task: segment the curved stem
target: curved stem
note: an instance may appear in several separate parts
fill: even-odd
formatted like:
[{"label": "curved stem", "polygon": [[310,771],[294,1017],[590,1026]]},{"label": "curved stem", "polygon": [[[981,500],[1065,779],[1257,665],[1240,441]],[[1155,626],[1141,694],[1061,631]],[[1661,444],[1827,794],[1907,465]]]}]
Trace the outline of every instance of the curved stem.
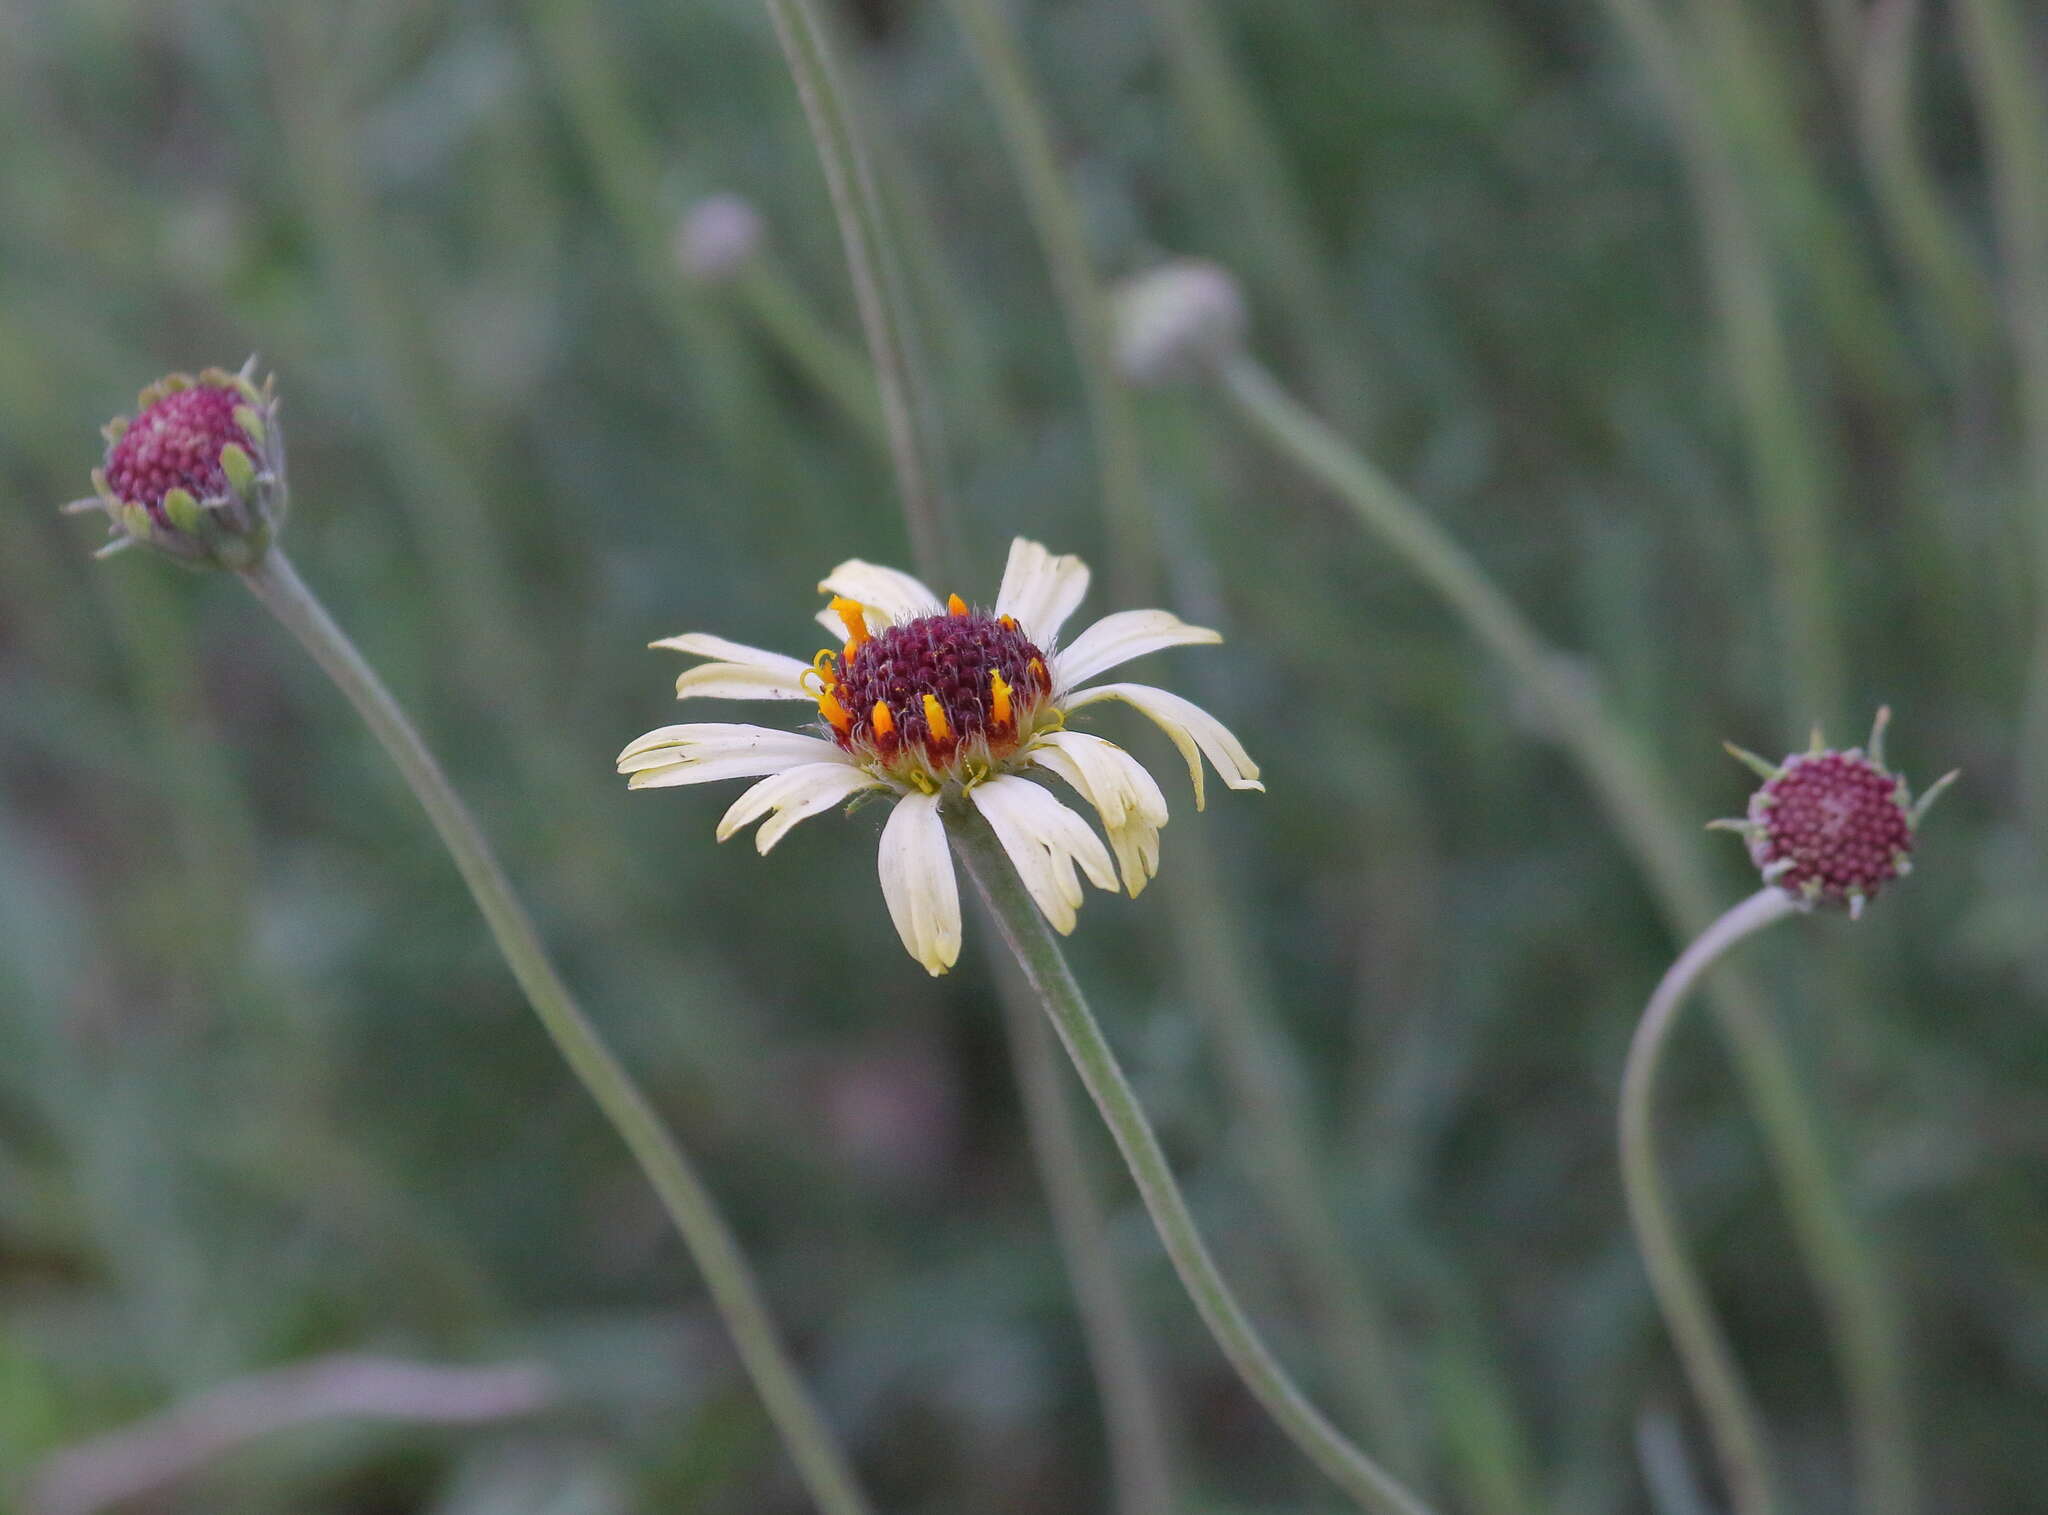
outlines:
[{"label": "curved stem", "polygon": [[1632,1040],[1622,1083],[1619,1125],[1620,1161],[1631,1222],[1658,1301],[1688,1377],[1698,1395],[1723,1468],[1733,1506],[1742,1515],[1771,1515],[1778,1507],[1762,1423],[1703,1289],[1685,1260],[1683,1244],[1662,1184],[1656,1157],[1652,1121],[1655,1080],[1670,1033],[1691,987],[1714,962],[1744,938],[1799,911],[1797,903],[1782,889],[1768,885],[1722,915],[1679,956],[1655,989]]},{"label": "curved stem", "polygon": [[[1256,362],[1240,357],[1223,374],[1224,391],[1246,421],[1277,449],[1326,485],[1462,618],[1473,637],[1502,662],[1546,715],[1550,735],[1566,750],[1655,893],[1670,930],[1682,938],[1703,931],[1714,917],[1714,889],[1675,814],[1663,774],[1585,682],[1485,574],[1483,567],[1395,483],[1295,400]],[[1846,1385],[1860,1483],[1888,1510],[1911,1509],[1912,1421],[1904,1377],[1899,1325],[1888,1287],[1847,1203],[1790,1053],[1753,985],[1729,969],[1707,987],[1713,1008],[1764,1139],[1803,1259],[1821,1298]]]},{"label": "curved stem", "polygon": [[1343,1435],[1304,1396],[1249,1320],[1207,1249],[1152,1128],[1070,970],[1055,936],[1031,901],[993,833],[976,812],[964,808],[947,815],[953,844],[1002,934],[1040,998],[1119,1149],[1185,1289],[1240,1378],[1285,1433],[1364,1509],[1394,1515],[1428,1515],[1428,1507]]},{"label": "curved stem", "polygon": [[810,127],[845,249],[856,302],[880,388],[883,416],[905,516],[911,523],[911,546],[921,576],[937,581],[952,556],[945,515],[928,466],[937,459],[925,449],[936,428],[936,414],[917,368],[900,274],[887,241],[886,215],[834,53],[832,40],[814,0],[766,0]]},{"label": "curved stem", "polygon": [[374,672],[278,549],[242,575],[252,592],[301,643],[364,720],[401,772],[463,876],[506,962],[550,1037],[631,1151],[697,1263],[737,1349],[817,1506],[828,1515],[869,1515],[848,1463],[796,1372],[740,1246],[681,1146],[574,1000],[478,827],[410,722]]},{"label": "curved stem", "polygon": [[1015,973],[1000,973],[999,994],[1033,1149],[1084,1327],[1083,1333],[1102,1404],[1118,1515],[1174,1515],[1172,1462],[1164,1409],[1108,1235],[1107,1222],[1088,1167],[1054,1044],[1034,997]]}]

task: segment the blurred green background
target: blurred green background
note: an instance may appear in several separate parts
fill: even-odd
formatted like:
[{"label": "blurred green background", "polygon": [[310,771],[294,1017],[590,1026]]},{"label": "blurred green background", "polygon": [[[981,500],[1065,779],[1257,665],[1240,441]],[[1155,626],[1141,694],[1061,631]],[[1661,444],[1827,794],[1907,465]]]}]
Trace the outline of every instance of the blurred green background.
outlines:
[{"label": "blurred green background", "polygon": [[[772,30],[757,0],[280,3],[0,0],[0,1492],[18,1499],[46,1456],[248,1374],[339,1352],[544,1367],[558,1391],[542,1413],[464,1429],[336,1420],[255,1441],[137,1507],[166,1512],[485,1515],[799,1511],[805,1498],[651,1194],[529,1017],[444,854],[366,733],[238,585],[133,555],[94,564],[98,527],[54,514],[99,458],[97,426],[159,372],[262,355],[286,395],[297,563],[414,712],[518,878],[569,978],[708,1170],[825,1405],[887,1511],[1110,1509],[1100,1407],[1009,1066],[985,922],[955,975],[931,982],[900,951],[872,881],[876,812],[806,827],[767,859],[710,841],[730,789],[628,795],[612,756],[670,713],[675,660],[643,644],[693,628],[808,655],[818,575],[845,556],[909,562],[825,185]],[[1889,700],[1895,759],[1918,783],[1963,766],[1911,878],[1858,925],[1816,917],[1748,947],[1903,1319],[1926,1511],[2023,1512],[2048,1482],[2048,982],[2043,749],[2026,724],[2048,573],[2048,28],[2024,4],[1589,0],[1059,0],[1010,8],[1105,276],[1197,252],[1245,276],[1255,352],[1463,540],[1670,773],[1686,826],[1738,811],[1749,784],[1718,744],[1788,751],[1817,717],[1845,744]],[[1248,1000],[1277,1024],[1345,1254],[1387,1324],[1414,1479],[1447,1511],[1683,1514],[1718,1505],[1709,1458],[1629,1238],[1614,1161],[1613,1102],[1633,1017],[1676,947],[1641,876],[1520,692],[1406,569],[1213,393],[1137,395],[1156,564],[1112,563],[1079,369],[981,78],[945,3],[866,0],[840,11],[940,405],[958,534],[984,601],[1018,531],[1097,562],[1097,614],[1118,577],[1228,639],[1137,671],[1198,698],[1245,738],[1270,789],[1193,809],[1170,748],[1133,716],[1101,723],[1157,764],[1175,808],[1160,885],[1137,901],[1095,895],[1070,948],[1234,1281],[1319,1400],[1341,1404],[1216,1032]],[[1703,1012],[1680,1033],[1662,1103],[1670,1177],[1802,1510],[1851,1509],[1841,1379],[1742,1094]],[[1245,1398],[1180,1292],[1091,1114],[1076,1104],[1192,1511],[1329,1511],[1341,1503]],[[759,208],[766,247],[736,282],[686,278],[677,219],[714,191]],[[1774,545],[1784,501],[1809,501],[1820,534],[1788,583]],[[1755,886],[1733,841],[1699,836],[1728,904]]]}]

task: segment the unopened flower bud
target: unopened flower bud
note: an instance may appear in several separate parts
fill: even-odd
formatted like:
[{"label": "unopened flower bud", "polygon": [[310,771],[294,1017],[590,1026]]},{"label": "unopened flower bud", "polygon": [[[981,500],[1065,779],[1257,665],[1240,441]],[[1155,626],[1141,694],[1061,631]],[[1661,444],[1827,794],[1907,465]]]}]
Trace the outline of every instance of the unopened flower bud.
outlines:
[{"label": "unopened flower bud", "polygon": [[1730,744],[1729,751],[1766,781],[1752,797],[1745,818],[1712,822],[1712,827],[1740,833],[1766,883],[1778,886],[1807,906],[1845,908],[1855,919],[1886,884],[1909,873],[1918,825],[1934,801],[1958,776],[1951,771],[1915,802],[1906,779],[1885,767],[1883,743],[1891,712],[1886,707],[1877,713],[1868,749],[1835,750],[1825,747],[1817,728],[1810,748],[1775,765]]},{"label": "unopened flower bud", "polygon": [[272,382],[253,383],[253,361],[237,374],[213,367],[196,376],[174,373],[142,390],[135,416],[117,418],[102,429],[108,445],[102,466],[92,473],[95,495],[66,506],[70,511],[103,510],[110,519],[112,539],[101,555],[139,543],[196,566],[247,568],[261,558],[284,514],[283,443]]},{"label": "unopened flower bud", "polygon": [[1135,384],[1158,384],[1194,378],[1211,370],[1237,351],[1248,323],[1245,303],[1236,279],[1220,265],[1203,259],[1177,259],[1126,282],[1117,296],[1115,314],[1116,359],[1121,370]]},{"label": "unopened flower bud", "polygon": [[683,214],[676,231],[674,247],[677,261],[685,277],[695,282],[716,285],[736,277],[758,253],[765,239],[765,221],[751,202],[735,193],[719,193],[698,201]]}]

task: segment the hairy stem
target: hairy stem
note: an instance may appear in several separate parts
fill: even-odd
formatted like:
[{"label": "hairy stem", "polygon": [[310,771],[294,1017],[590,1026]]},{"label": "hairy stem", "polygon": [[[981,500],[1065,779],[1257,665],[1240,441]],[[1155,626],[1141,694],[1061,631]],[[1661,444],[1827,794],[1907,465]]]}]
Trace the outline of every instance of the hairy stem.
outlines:
[{"label": "hairy stem", "polygon": [[964,808],[947,816],[954,845],[1002,934],[1037,993],[1119,1149],[1185,1289],[1240,1378],[1285,1433],[1365,1510],[1401,1515],[1427,1515],[1428,1507],[1343,1435],[1304,1396],[1250,1321],[1209,1253],[1147,1117],[1073,977],[1054,934],[1035,908],[992,831],[976,812]]},{"label": "hairy stem", "polygon": [[1685,1259],[1683,1243],[1660,1176],[1652,1123],[1655,1082],[1663,1054],[1690,989],[1716,960],[1748,936],[1800,909],[1786,891],[1769,885],[1727,911],[1678,957],[1653,992],[1632,1041],[1622,1083],[1619,1123],[1620,1161],[1631,1221],[1660,1306],[1686,1372],[1700,1400],[1737,1515],[1772,1515],[1779,1507],[1763,1425],[1703,1287]]},{"label": "hairy stem", "polygon": [[672,1133],[576,1003],[481,832],[413,726],[366,661],[277,549],[242,576],[254,594],[300,642],[361,716],[405,778],[460,871],[502,954],[551,1039],[633,1154],[702,1271],[708,1290],[818,1509],[830,1515],[869,1515],[844,1454],[793,1367],[757,1282],[716,1202]]},{"label": "hairy stem", "polygon": [[[1675,814],[1665,777],[1559,651],[1552,649],[1474,559],[1396,484],[1296,402],[1259,365],[1241,357],[1224,372],[1224,391],[1250,426],[1331,490],[1464,621],[1471,635],[1504,664],[1546,718],[1549,733],[1576,763],[1610,822],[1653,888],[1669,928],[1682,939],[1704,930],[1714,917],[1714,888]],[[1885,1281],[1855,1221],[1790,1053],[1753,985],[1729,971],[1709,985],[1711,1002],[1766,1144],[1803,1259],[1818,1290],[1846,1381],[1860,1483],[1886,1509],[1911,1508],[1911,1420],[1896,1311]]]}]

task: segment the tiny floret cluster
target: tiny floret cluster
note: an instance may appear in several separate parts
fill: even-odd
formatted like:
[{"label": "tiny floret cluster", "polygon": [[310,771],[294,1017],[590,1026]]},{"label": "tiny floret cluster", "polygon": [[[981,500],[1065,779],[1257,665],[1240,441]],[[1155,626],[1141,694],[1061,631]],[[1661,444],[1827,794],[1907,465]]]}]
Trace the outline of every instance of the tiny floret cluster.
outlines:
[{"label": "tiny floret cluster", "polygon": [[1883,742],[1890,711],[1879,710],[1867,749],[1826,749],[1817,730],[1810,749],[1773,765],[1737,747],[1728,750],[1765,780],[1751,797],[1746,818],[1712,823],[1741,834],[1763,877],[1808,906],[1845,907],[1854,918],[1889,883],[1909,873],[1918,823],[1932,803],[1957,775],[1951,772],[1915,803],[1905,778],[1884,766]]},{"label": "tiny floret cluster", "polygon": [[110,520],[112,539],[103,553],[142,544],[189,563],[245,569],[262,556],[284,512],[282,441],[272,383],[256,385],[247,364],[239,374],[211,368],[196,376],[174,373],[141,391],[135,416],[117,418],[102,429],[108,445],[103,463],[92,475],[95,494],[65,507],[72,511],[103,510]]},{"label": "tiny floret cluster", "polygon": [[[1136,895],[1156,872],[1167,802],[1149,772],[1119,746],[1067,725],[1073,712],[1106,701],[1126,702],[1160,725],[1187,761],[1198,808],[1202,805],[1204,757],[1231,788],[1261,789],[1256,766],[1230,731],[1196,705],[1151,685],[1089,682],[1126,661],[1171,646],[1218,642],[1221,637],[1158,609],[1108,614],[1062,646],[1059,633],[1086,593],[1090,572],[1080,560],[1018,538],[992,608],[976,608],[955,594],[943,601],[912,575],[856,560],[840,564],[818,586],[831,602],[817,617],[836,642],[807,661],[693,632],[652,644],[704,659],[677,679],[677,696],[806,701],[819,716],[812,733],[716,722],[662,727],[629,744],[618,761],[635,789],[758,777],[718,825],[719,841],[758,821],[757,846],[764,854],[800,820],[872,790],[896,799],[880,841],[879,872],[885,902],[907,950],[934,975],[954,965],[962,942],[957,886],[943,824],[946,806],[972,806],[994,831],[1041,911],[1061,933],[1072,930],[1083,895],[1080,878]],[[1108,838],[1108,848],[1083,818],[1035,779],[1058,778],[1094,808]]]}]

